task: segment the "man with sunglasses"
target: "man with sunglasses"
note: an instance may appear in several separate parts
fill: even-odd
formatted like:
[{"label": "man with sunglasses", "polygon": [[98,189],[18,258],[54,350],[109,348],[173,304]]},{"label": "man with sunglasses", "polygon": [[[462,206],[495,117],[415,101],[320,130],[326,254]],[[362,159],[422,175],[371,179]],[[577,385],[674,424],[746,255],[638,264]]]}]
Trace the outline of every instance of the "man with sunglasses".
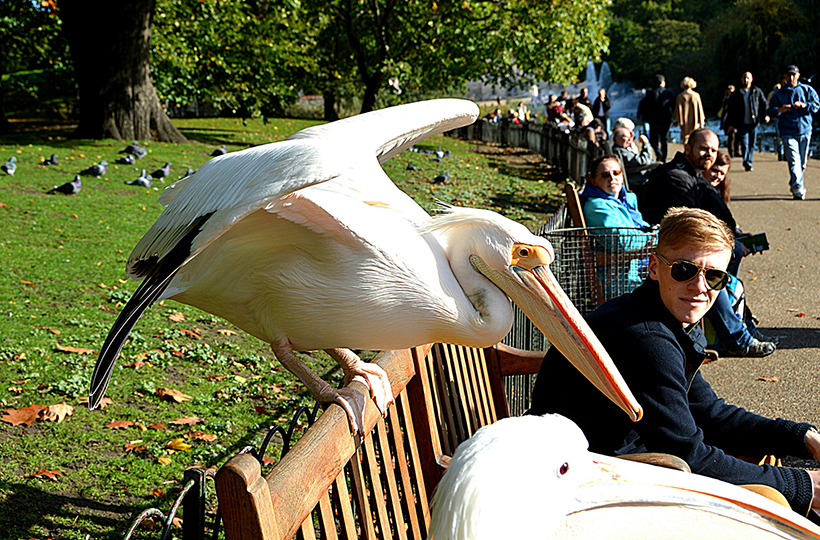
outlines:
[{"label": "man with sunglasses", "polygon": [[635,424],[597,390],[554,348],[547,353],[534,387],[530,414],[560,413],[577,423],[588,439],[590,451],[612,455],[646,452],[670,453],[685,460],[693,472],[738,485],[764,485],[779,491],[795,511],[805,515],[811,506],[820,507],[820,472],[756,464],[734,457],[773,454],[817,459],[820,455],[820,436],[812,425],[780,419],[769,419],[728,404],[717,396],[698,370],[706,357],[704,350],[706,341],[699,323],[728,281],[727,267],[733,245],[733,235],[723,222],[702,209],[672,208],[661,223],[656,254],[649,257],[649,279],[632,292],[610,300],[585,318],[610,355],[644,411],[643,419]]}]

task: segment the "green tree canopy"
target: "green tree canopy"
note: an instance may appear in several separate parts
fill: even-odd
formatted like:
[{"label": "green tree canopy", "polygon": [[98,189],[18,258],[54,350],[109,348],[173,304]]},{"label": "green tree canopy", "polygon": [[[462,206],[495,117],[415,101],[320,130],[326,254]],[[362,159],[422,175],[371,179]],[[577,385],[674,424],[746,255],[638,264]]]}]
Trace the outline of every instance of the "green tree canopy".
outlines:
[{"label": "green tree canopy", "polygon": [[281,114],[284,105],[295,100],[309,66],[313,63],[310,51],[310,38],[298,18],[298,12],[293,5],[265,1],[185,0],[159,0],[153,26],[152,61],[154,82],[164,101],[181,106],[194,102],[209,105],[220,111],[230,111],[241,116]]}]

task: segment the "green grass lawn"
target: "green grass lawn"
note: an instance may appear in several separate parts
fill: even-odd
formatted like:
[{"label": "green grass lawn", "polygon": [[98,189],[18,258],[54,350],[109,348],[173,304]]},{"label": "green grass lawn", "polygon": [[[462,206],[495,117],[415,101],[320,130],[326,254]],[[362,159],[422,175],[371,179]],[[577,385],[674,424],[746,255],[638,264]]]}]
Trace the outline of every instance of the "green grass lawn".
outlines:
[{"label": "green grass lawn", "polygon": [[[135,284],[124,280],[125,262],[132,248],[162,211],[156,200],[169,179],[149,189],[124,185],[145,169],[150,172],[171,161],[171,180],[206,162],[212,149],[227,143],[229,152],[280,140],[316,122],[284,119],[266,123],[225,119],[175,120],[192,144],[148,143],[149,155],[132,166],[114,164],[126,142],[69,139],[67,132],[46,130],[0,138],[0,163],[15,155],[19,165],[14,177],[0,173],[0,295],[2,326],[0,349],[0,404],[5,412],[0,431],[0,537],[10,539],[121,539],[135,514],[153,505],[166,512],[182,485],[183,469],[195,465],[215,468],[246,445],[258,446],[270,425],[287,422],[297,406],[313,401],[297,379],[278,364],[268,346],[220,319],[171,300],[149,307],[124,347],[107,394],[112,403],[91,413],[82,404],[100,345]],[[384,165],[390,177],[428,210],[439,200],[458,205],[491,208],[535,229],[555,211],[563,178],[549,167],[519,152],[436,136],[419,146],[450,149],[455,155],[439,164],[420,153],[405,152]],[[84,176],[82,192],[73,196],[44,194],[49,188],[73,179],[75,174],[104,158],[109,162],[108,172],[101,178]],[[327,379],[337,383],[342,374],[325,354],[303,356]],[[429,180],[444,171],[452,173],[448,184],[432,186]],[[189,399],[175,401],[160,396],[165,389],[182,392]],[[49,406],[57,420],[38,419],[39,406]],[[48,168],[40,163],[55,152],[62,165]],[[158,538],[157,533],[143,530],[137,536]],[[30,412],[31,425],[9,423],[23,420]],[[405,170],[410,161],[420,172]],[[73,406],[73,414],[55,405]]]}]

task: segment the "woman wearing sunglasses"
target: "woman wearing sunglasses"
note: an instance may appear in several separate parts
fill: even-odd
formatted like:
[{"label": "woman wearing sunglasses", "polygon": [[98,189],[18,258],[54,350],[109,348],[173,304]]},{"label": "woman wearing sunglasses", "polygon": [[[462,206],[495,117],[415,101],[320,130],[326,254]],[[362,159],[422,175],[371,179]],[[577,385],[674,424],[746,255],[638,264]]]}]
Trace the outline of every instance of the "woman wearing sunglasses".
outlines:
[{"label": "woman wearing sunglasses", "polygon": [[[650,226],[643,219],[638,209],[636,194],[626,191],[624,184],[624,176],[619,162],[614,156],[605,156],[595,159],[590,166],[590,172],[582,190],[579,194],[586,223],[593,233],[600,232],[599,243],[602,249],[609,252],[622,253],[643,248],[651,236],[635,234],[637,229]],[[646,259],[633,259],[625,262],[624,267],[613,269],[606,267],[599,269],[599,278],[604,284],[606,297],[610,297],[633,290],[642,282],[646,274]]]},{"label": "woman wearing sunglasses", "polygon": [[820,472],[753,463],[733,457],[772,454],[820,458],[820,436],[812,425],[780,419],[772,420],[731,405],[718,397],[698,370],[706,357],[704,350],[706,341],[699,323],[728,282],[727,268],[734,241],[731,231],[712,214],[700,209],[672,208],[661,223],[656,254],[649,257],[649,278],[632,292],[611,300],[585,317],[644,410],[643,420],[634,423],[597,390],[554,348],[547,353],[533,391],[531,414],[559,413],[581,426],[592,452],[614,455],[642,452],[658,452],[676,455],[686,461],[693,472],[738,485],[763,485],[773,489],[770,494],[805,516],[810,507],[820,508]]}]

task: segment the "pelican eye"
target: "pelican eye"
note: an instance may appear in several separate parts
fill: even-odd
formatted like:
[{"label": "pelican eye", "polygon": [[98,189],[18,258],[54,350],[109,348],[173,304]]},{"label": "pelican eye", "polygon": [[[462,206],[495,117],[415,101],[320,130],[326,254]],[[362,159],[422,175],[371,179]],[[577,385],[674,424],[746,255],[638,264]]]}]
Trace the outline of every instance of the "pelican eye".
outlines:
[{"label": "pelican eye", "polygon": [[569,470],[569,464],[566,462],[560,466],[559,471],[559,475],[562,476],[566,474]]},{"label": "pelican eye", "polygon": [[519,251],[519,256],[522,257],[528,257],[529,255],[529,250],[526,248],[520,248]]}]

